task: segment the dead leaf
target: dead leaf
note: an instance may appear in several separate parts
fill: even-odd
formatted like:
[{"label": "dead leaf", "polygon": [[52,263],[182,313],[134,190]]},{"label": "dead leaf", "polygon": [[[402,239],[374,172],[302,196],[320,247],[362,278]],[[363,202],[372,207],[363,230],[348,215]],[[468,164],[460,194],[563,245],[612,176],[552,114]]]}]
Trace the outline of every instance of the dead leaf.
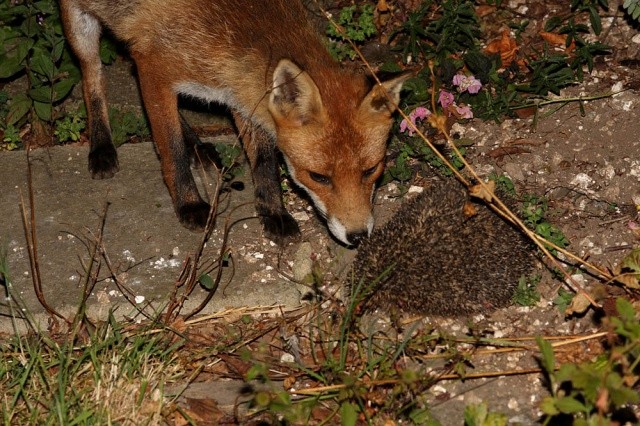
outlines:
[{"label": "dead leaf", "polygon": [[530,107],[526,108],[519,108],[514,110],[514,111],[518,117],[519,118],[524,119],[522,118],[527,118],[534,115],[537,109],[537,107]]},{"label": "dead leaf", "polygon": [[569,46],[566,46],[567,36],[566,34],[562,34],[552,33],[544,31],[540,31],[539,35],[548,43],[555,46],[564,47],[566,53],[572,52],[575,48],[575,42],[573,39]]},{"label": "dead leaf", "polygon": [[391,16],[390,10],[386,0],[379,0],[376,6],[375,15],[375,19],[377,28],[381,28],[385,26],[388,22]]},{"label": "dead leaf", "polygon": [[525,148],[514,146],[508,147],[502,147],[491,150],[487,155],[493,158],[498,159],[505,156],[512,155],[527,153],[530,153],[531,151]]},{"label": "dead leaf", "polygon": [[427,117],[427,120],[432,127],[441,131],[445,131],[443,130],[446,129],[447,125],[447,118],[445,115],[441,114],[433,113]]},{"label": "dead leaf", "polygon": [[496,10],[495,6],[484,5],[480,5],[475,8],[475,10],[477,15],[481,18],[491,14],[492,13]]},{"label": "dead leaf", "polygon": [[295,385],[296,381],[296,377],[292,375],[289,375],[284,379],[283,384],[284,389],[290,389]]},{"label": "dead leaf", "polygon": [[640,248],[635,248],[624,257],[618,265],[614,268],[615,280],[627,287],[633,289],[640,289]]},{"label": "dead leaf", "polygon": [[587,311],[591,305],[589,298],[587,298],[586,293],[580,292],[573,298],[571,303],[566,310],[564,314],[568,316],[574,314],[581,314]]},{"label": "dead leaf", "polygon": [[599,389],[598,394],[595,405],[597,407],[599,412],[603,413],[608,412],[609,408],[608,404],[609,396],[608,389],[607,389],[603,387]]},{"label": "dead leaf", "polygon": [[483,185],[479,184],[475,185],[470,188],[470,196],[481,199],[488,202],[492,202],[494,196],[493,194],[495,190],[495,181],[490,180]]},{"label": "dead leaf", "polygon": [[637,276],[637,274],[629,273],[621,274],[614,277],[616,282],[617,282],[628,288],[633,289],[640,289],[640,281]]},{"label": "dead leaf", "polygon": [[329,409],[319,405],[317,405],[312,408],[311,413],[311,417],[315,420],[320,421],[324,421],[329,418],[331,417],[335,417],[336,413],[334,411],[330,410]]},{"label": "dead leaf", "polygon": [[220,354],[218,355],[227,366],[229,370],[237,374],[241,377],[245,377],[252,365],[251,363],[242,361],[237,357],[224,354]]},{"label": "dead leaf", "polygon": [[198,425],[202,425],[211,426],[219,424],[221,419],[226,415],[219,409],[217,401],[210,399],[206,399],[186,398],[190,409],[190,414],[195,415],[198,419]]},{"label": "dead leaf", "polygon": [[515,60],[518,49],[515,39],[511,38],[509,29],[505,29],[502,34],[501,38],[493,41],[486,46],[485,52],[492,54],[500,54],[503,69],[507,67]]},{"label": "dead leaf", "polygon": [[[189,421],[180,411],[176,411],[174,415],[174,419],[173,426],[186,426],[192,424],[192,421]],[[187,416],[192,420],[198,422],[201,420],[193,413],[189,409],[182,408],[183,412]]]}]

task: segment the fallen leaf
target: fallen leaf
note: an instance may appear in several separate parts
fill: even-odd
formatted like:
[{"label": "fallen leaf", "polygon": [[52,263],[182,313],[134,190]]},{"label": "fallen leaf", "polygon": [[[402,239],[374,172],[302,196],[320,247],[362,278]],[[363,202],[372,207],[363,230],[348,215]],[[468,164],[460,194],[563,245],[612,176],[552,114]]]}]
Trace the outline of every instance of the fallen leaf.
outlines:
[{"label": "fallen leaf", "polygon": [[628,288],[633,289],[640,289],[640,282],[638,278],[637,279],[637,274],[628,273],[622,274],[614,276],[616,282],[617,282]]},{"label": "fallen leaf", "polygon": [[575,48],[575,42],[573,39],[569,46],[566,46],[567,34],[562,34],[552,33],[544,31],[540,31],[539,34],[546,42],[552,45],[564,47],[566,53],[572,52]]},{"label": "fallen leaf", "polygon": [[501,38],[493,41],[486,46],[485,52],[492,54],[500,54],[503,69],[507,67],[515,60],[518,49],[515,39],[510,36],[510,31],[506,28],[502,34]]},{"label": "fallen leaf", "polygon": [[190,413],[194,415],[198,418],[198,425],[212,426],[219,424],[221,419],[226,415],[219,409],[217,401],[210,399],[206,399],[186,398],[190,409]]},{"label": "fallen leaf", "polygon": [[530,153],[531,151],[525,148],[520,147],[516,146],[511,146],[509,147],[501,147],[491,150],[487,155],[493,158],[497,159],[506,156],[526,153]]},{"label": "fallen leaf", "polygon": [[527,118],[534,115],[536,111],[537,107],[533,106],[535,107],[521,108],[515,109],[514,111],[518,117],[519,118]]},{"label": "fallen leaf", "polygon": [[295,385],[296,381],[296,377],[292,375],[289,375],[284,379],[283,384],[284,389],[290,389]]},{"label": "fallen leaf", "polygon": [[484,5],[480,5],[475,8],[475,9],[477,16],[481,18],[486,16],[492,13],[496,10],[495,6]]},{"label": "fallen leaf", "polygon": [[488,202],[492,202],[493,198],[493,194],[495,190],[495,181],[491,180],[487,181],[484,185],[478,184],[471,187],[469,192],[472,197],[478,198]]},{"label": "fallen leaf", "polygon": [[247,373],[252,366],[252,364],[248,362],[243,361],[237,357],[224,354],[219,354],[219,358],[226,364],[230,371],[234,372],[241,377],[245,377]]},{"label": "fallen leaf", "polygon": [[568,316],[574,314],[581,314],[587,311],[591,305],[591,302],[583,292],[580,292],[572,299],[571,303],[566,310],[564,314]]}]

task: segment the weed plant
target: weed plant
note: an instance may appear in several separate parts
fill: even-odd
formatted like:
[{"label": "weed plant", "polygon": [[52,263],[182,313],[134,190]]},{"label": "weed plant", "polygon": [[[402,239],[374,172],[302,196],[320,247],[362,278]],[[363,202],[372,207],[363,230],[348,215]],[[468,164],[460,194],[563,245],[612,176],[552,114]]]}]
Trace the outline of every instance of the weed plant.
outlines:
[{"label": "weed plant", "polygon": [[28,88],[26,93],[16,95],[12,100],[5,118],[5,124],[18,126],[25,121],[38,119],[50,123],[54,118],[54,106],[65,98],[80,78],[80,72],[73,60],[64,38],[58,7],[55,1],[51,0],[16,2],[9,0],[1,0],[0,5],[0,22],[2,26],[0,33],[0,79],[7,79],[22,75],[27,76]]},{"label": "weed plant", "polygon": [[545,372],[551,395],[543,400],[541,407],[545,415],[542,424],[570,424],[578,426],[584,425],[623,424],[627,422],[637,422],[631,410],[631,405],[640,403],[640,394],[633,388],[640,380],[640,327],[639,314],[630,302],[619,297],[616,301],[616,315],[607,318],[606,325],[611,333],[611,348],[593,360],[581,363],[566,363],[558,366],[550,343],[541,338],[537,340],[541,353],[540,362]]}]

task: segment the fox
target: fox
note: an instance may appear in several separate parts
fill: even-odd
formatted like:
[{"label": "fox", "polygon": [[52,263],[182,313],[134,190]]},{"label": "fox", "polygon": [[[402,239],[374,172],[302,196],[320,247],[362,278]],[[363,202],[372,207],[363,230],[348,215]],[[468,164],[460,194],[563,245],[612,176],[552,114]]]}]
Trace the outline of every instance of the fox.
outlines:
[{"label": "fox", "polygon": [[299,234],[299,226],[284,206],[279,177],[280,154],[293,182],[307,193],[332,235],[346,246],[357,246],[373,229],[373,199],[376,182],[383,172],[388,136],[406,75],[373,84],[364,73],[342,65],[331,57],[318,32],[314,29],[300,0],[59,0],[66,37],[80,65],[84,100],[87,107],[89,141],[88,168],[93,179],[112,178],[119,169],[117,152],[112,140],[108,118],[104,71],[99,54],[100,39],[105,29],[125,44],[135,64],[143,105],[149,121],[164,180],[180,223],[190,230],[204,229],[211,207],[199,194],[190,167],[190,158],[202,143],[178,110],[178,98],[183,95],[229,107],[249,163],[255,188],[255,209],[267,236],[284,240]]}]

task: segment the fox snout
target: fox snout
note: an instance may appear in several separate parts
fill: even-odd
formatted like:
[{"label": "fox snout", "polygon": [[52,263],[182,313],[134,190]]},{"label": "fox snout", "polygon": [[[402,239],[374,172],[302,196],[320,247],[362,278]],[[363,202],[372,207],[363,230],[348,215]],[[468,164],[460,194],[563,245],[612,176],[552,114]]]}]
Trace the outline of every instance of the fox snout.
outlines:
[{"label": "fox snout", "polygon": [[[354,247],[359,245],[373,231],[374,223],[372,200],[376,181],[382,173],[383,168],[381,159],[376,159],[373,167],[361,170],[360,162],[348,157],[343,158],[336,163],[324,162],[324,167],[320,169],[317,162],[304,165],[300,162],[300,156],[294,154],[292,158],[285,154],[284,158],[290,175],[294,182],[308,194],[320,215],[325,219],[329,230],[334,237],[345,245]],[[314,168],[318,170],[332,169],[332,172],[325,171],[321,173],[309,171]],[[379,154],[384,156],[384,149]]]},{"label": "fox snout", "polygon": [[348,230],[338,218],[334,217],[330,217],[327,221],[329,229],[332,235],[342,242],[347,245],[356,247],[365,239],[370,235],[373,229],[374,222],[372,214],[370,215],[366,222],[365,227],[359,227],[355,229]]}]

